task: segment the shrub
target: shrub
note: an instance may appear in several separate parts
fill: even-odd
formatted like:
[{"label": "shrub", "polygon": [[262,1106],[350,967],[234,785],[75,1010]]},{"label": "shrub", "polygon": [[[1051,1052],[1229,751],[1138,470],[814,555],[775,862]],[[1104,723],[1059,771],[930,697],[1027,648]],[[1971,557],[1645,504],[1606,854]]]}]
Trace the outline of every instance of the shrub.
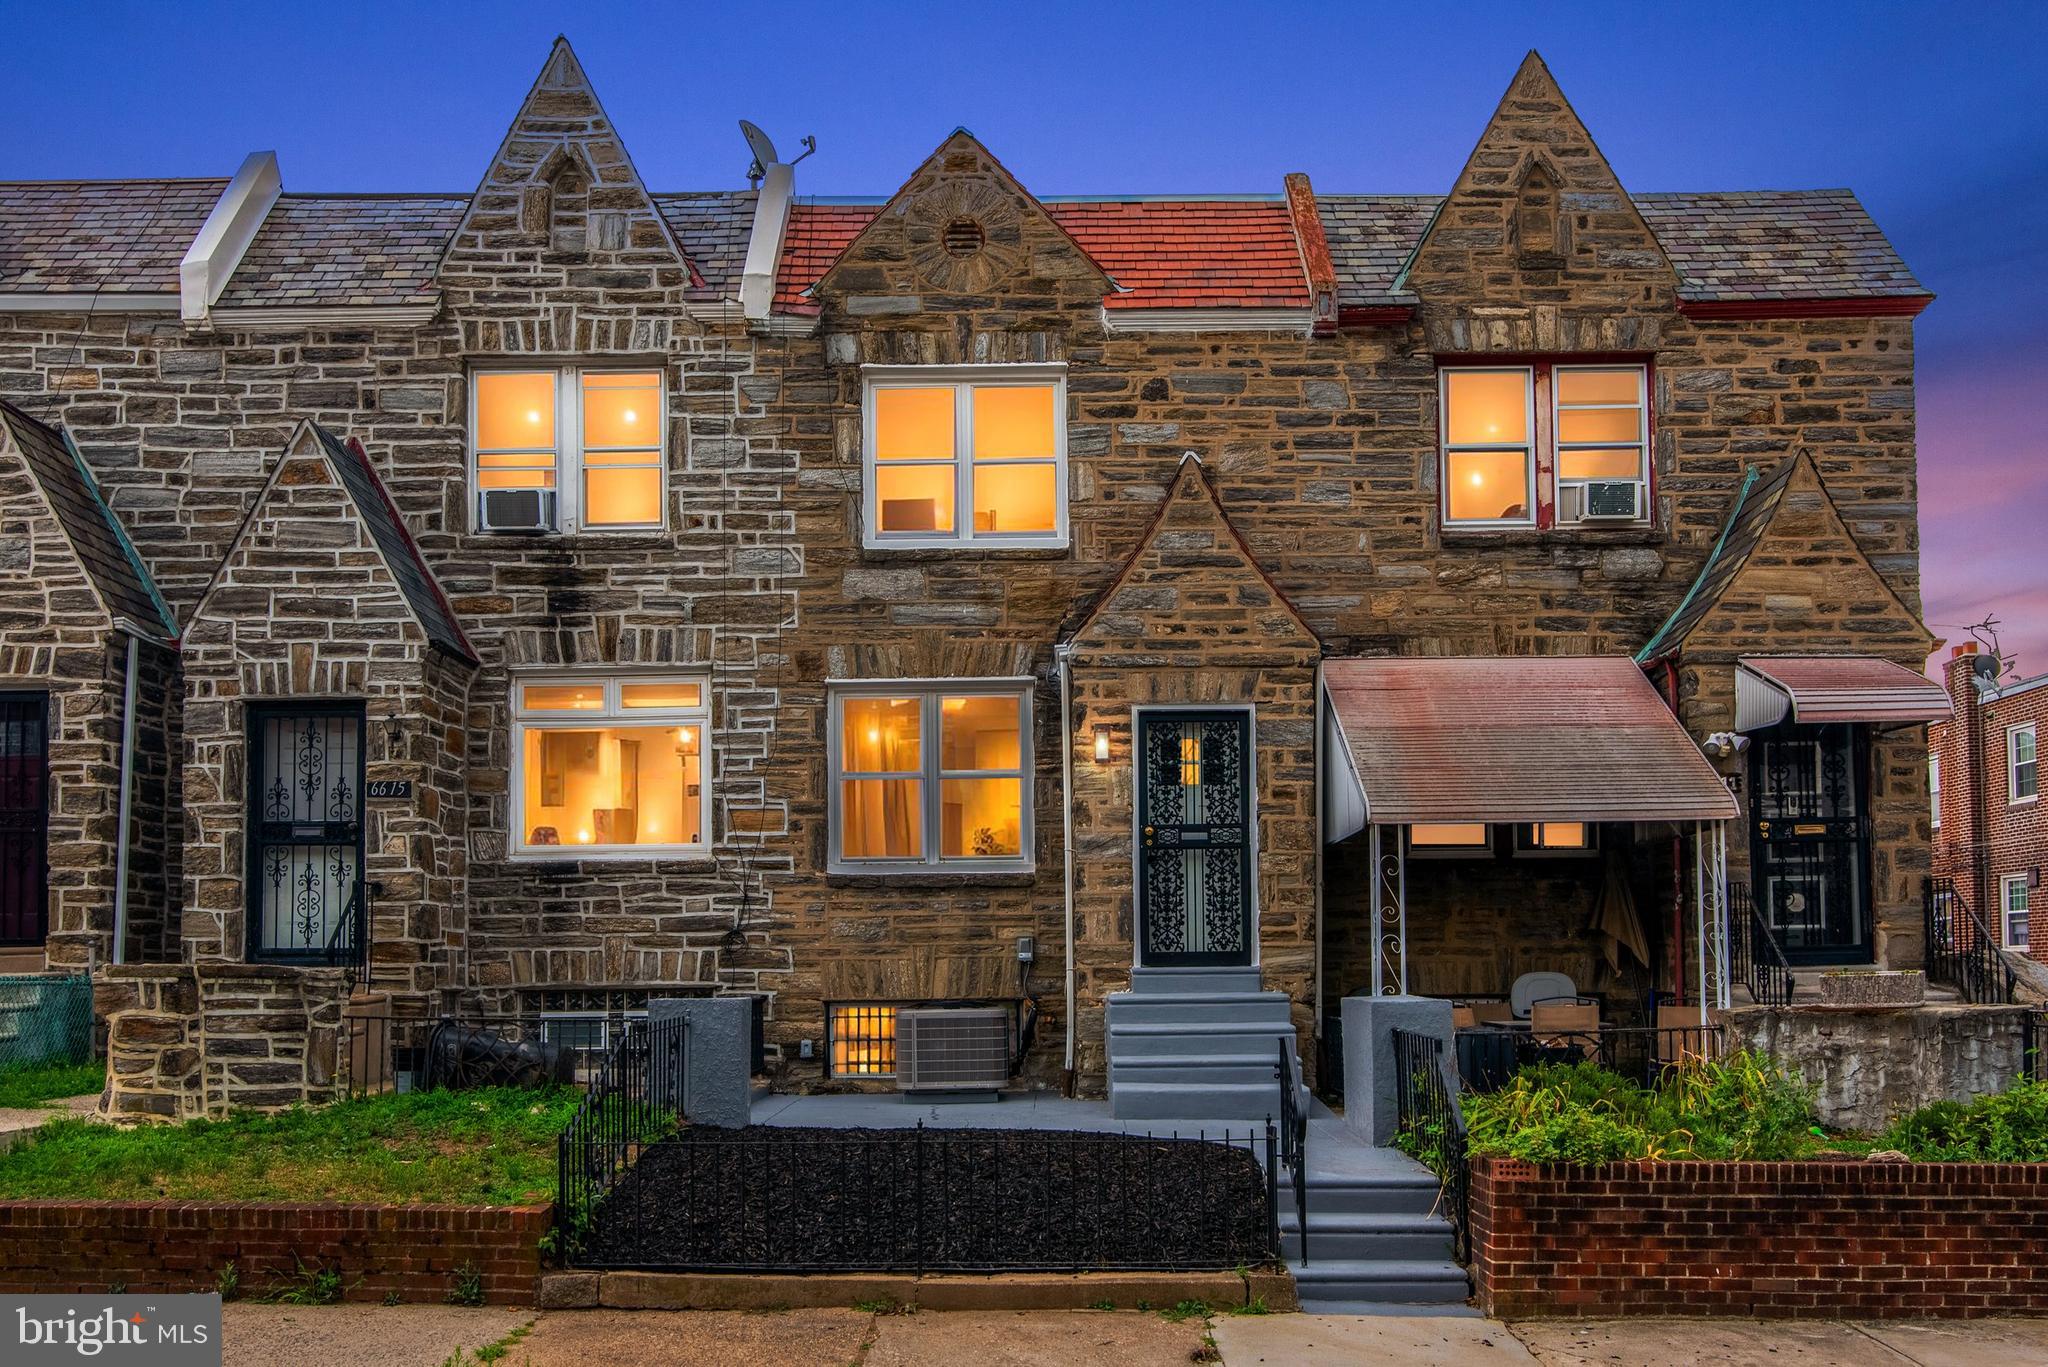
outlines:
[{"label": "shrub", "polygon": [[2048,1162],[2048,1082],[2020,1078],[2005,1092],[1978,1097],[1968,1103],[1940,1101],[1898,1118],[1877,1140],[1878,1147],[1897,1150],[1918,1161]]}]

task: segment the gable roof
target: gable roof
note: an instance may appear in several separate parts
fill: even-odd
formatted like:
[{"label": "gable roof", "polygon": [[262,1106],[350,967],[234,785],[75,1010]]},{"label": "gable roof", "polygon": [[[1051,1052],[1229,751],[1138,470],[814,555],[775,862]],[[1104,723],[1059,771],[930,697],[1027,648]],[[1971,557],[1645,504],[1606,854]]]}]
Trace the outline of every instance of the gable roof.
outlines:
[{"label": "gable roof", "polygon": [[102,496],[88,466],[65,434],[0,401],[0,429],[23,460],[112,619],[127,619],[151,635],[168,642],[177,638],[176,621],[115,514]]},{"label": "gable roof", "polygon": [[1633,657],[1644,664],[1675,649],[1713,606],[1751,554],[1767,529],[1788,484],[1796,461],[1788,457],[1766,476],[1756,465],[1749,468],[1728,516],[1704,565],[1677,608]]},{"label": "gable roof", "polygon": [[177,294],[180,263],[229,182],[224,178],[89,181],[0,182],[0,290],[9,293],[71,293],[97,290],[115,294]]}]

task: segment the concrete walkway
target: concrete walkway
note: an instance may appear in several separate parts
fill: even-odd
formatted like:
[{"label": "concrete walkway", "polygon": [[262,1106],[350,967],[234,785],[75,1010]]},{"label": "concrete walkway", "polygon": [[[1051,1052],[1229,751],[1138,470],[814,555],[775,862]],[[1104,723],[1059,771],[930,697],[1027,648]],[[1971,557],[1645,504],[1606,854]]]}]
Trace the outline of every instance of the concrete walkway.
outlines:
[{"label": "concrete walkway", "polygon": [[98,1092],[80,1096],[53,1100],[28,1108],[0,1108],[0,1152],[4,1152],[22,1138],[54,1119],[67,1116],[89,1116],[95,1111],[99,1100]]},{"label": "concrete walkway", "polygon": [[1170,1319],[1157,1313],[1084,1311],[895,1313],[855,1307],[767,1312],[572,1311],[540,1313],[508,1308],[462,1309],[440,1306],[298,1308],[234,1304],[224,1311],[227,1367],[263,1367],[302,1362],[328,1367],[478,1367],[477,1350],[503,1343],[502,1367],[651,1367],[712,1362],[724,1367],[1167,1367],[1216,1360],[1228,1367],[1317,1367],[1354,1362],[1419,1367],[1539,1364],[1544,1367],[1653,1367],[1696,1362],[1726,1367],[2026,1367],[2048,1363],[2048,1320],[1859,1323],[1710,1320],[1544,1321],[1509,1325],[1472,1316],[1401,1315],[1339,1316],[1285,1315]]}]

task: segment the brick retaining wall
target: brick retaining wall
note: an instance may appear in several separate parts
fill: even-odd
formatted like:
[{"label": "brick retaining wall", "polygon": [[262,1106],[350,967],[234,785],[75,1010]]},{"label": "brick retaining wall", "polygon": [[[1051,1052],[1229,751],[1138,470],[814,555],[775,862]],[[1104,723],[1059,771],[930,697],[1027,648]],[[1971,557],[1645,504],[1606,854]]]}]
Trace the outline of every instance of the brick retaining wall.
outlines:
[{"label": "brick retaining wall", "polygon": [[1866,1163],[1633,1162],[1588,1168],[1489,1158],[1474,1161],[1471,1188],[1472,1272],[1480,1306],[1494,1316],[1751,1315],[1763,1317],[1970,1317],[2048,1312],[2048,1265],[2037,1252],[2048,1245],[2048,1165]]},{"label": "brick retaining wall", "polygon": [[0,1293],[95,1293],[118,1285],[130,1292],[215,1290],[222,1267],[235,1263],[242,1295],[256,1298],[290,1277],[301,1262],[309,1270],[333,1268],[341,1271],[347,1300],[378,1302],[393,1293],[403,1301],[440,1302],[449,1297],[458,1267],[471,1262],[482,1274],[485,1299],[494,1304],[532,1305],[540,1269],[539,1241],[552,1222],[550,1205],[499,1208],[445,1205],[391,1206],[322,1203],[50,1201],[0,1201]]}]

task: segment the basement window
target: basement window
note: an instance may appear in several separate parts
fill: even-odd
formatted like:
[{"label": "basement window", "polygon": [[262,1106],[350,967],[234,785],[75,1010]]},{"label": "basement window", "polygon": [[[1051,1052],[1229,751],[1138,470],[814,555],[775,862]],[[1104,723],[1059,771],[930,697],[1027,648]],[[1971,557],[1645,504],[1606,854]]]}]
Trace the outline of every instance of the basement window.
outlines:
[{"label": "basement window", "polygon": [[854,1004],[836,1004],[830,1007],[828,1017],[828,1055],[831,1077],[893,1077],[896,1070],[895,1050],[897,1006],[891,1005]]},{"label": "basement window", "polygon": [[472,375],[472,513],[476,531],[533,533],[660,529],[664,524],[666,409],[662,377],[658,372],[587,371],[572,367],[542,370],[487,370]]},{"label": "basement window", "polygon": [[636,857],[704,854],[709,846],[710,705],[707,681],[700,676],[548,676],[516,679],[513,700],[513,854],[533,858]]},{"label": "basement window", "polygon": [[1018,872],[1031,870],[1031,700],[1028,681],[961,681],[934,683],[883,682],[835,685],[831,693],[828,743],[831,769],[828,793],[832,872],[848,873],[944,870],[962,872]]},{"label": "basement window", "polygon": [[997,365],[954,368],[873,365],[864,372],[864,543],[871,548],[898,546],[965,546],[1062,547],[1067,545],[1065,395],[1064,366]]}]

